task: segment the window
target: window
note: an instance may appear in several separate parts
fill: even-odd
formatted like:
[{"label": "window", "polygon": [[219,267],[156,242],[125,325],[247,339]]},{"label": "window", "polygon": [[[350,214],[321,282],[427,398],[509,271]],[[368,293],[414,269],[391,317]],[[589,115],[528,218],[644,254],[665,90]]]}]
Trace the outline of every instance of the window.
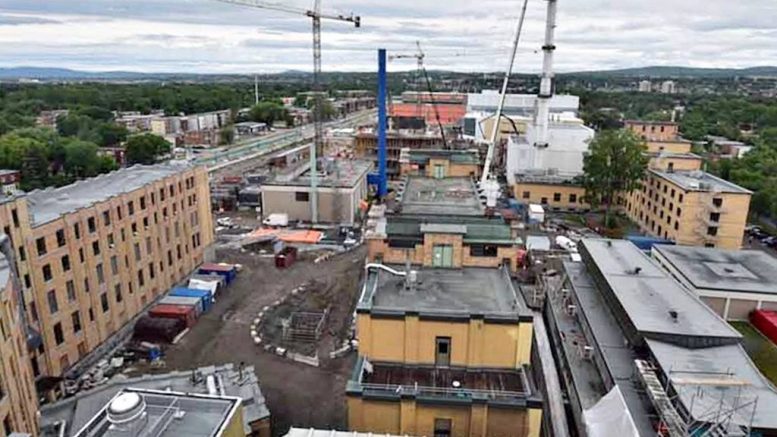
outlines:
[{"label": "window", "polygon": [[24,283],[26,288],[31,288],[31,279],[29,274],[25,274],[24,277]]},{"label": "window", "polygon": [[554,193],[553,197],[553,201],[556,202],[562,201],[561,200],[561,193]]},{"label": "window", "polygon": [[65,272],[70,271],[71,267],[71,266],[68,255],[64,255],[61,259],[61,263],[63,271]]},{"label": "window", "polygon": [[93,233],[96,232],[96,227],[95,218],[93,217],[89,217],[87,220],[88,231],[89,233]]},{"label": "window", "polygon": [[674,225],[674,229],[677,230],[679,229],[679,221],[676,221]]},{"label": "window", "polygon": [[54,335],[56,344],[60,345],[65,342],[64,341],[64,337],[62,328],[61,323],[56,323],[53,328]]},{"label": "window", "polygon": [[470,246],[470,255],[474,257],[496,257],[498,250],[497,246],[493,245],[478,244],[474,244]]},{"label": "window", "polygon": [[714,248],[715,246],[715,244],[713,243],[705,243],[705,247],[710,248]]},{"label": "window", "polygon": [[105,313],[109,311],[109,303],[107,295],[107,293],[103,293],[100,297],[102,312]]},{"label": "window", "polygon": [[119,220],[122,220],[123,216],[121,206],[117,206],[116,210],[117,212],[117,216]]},{"label": "window", "polygon": [[94,312],[92,308],[89,308],[88,311],[89,318],[90,322],[94,322],[95,318],[94,316]]},{"label": "window", "polygon": [[295,200],[299,202],[308,202],[309,200],[309,193],[307,192],[295,192]]},{"label": "window", "polygon": [[116,298],[116,302],[120,304],[123,300],[122,294],[121,285],[120,283],[117,283],[114,288]]},{"label": "window", "polygon": [[38,255],[41,256],[45,255],[47,252],[45,239],[46,238],[42,237],[36,240],[36,244],[37,250]]},{"label": "window", "polygon": [[53,276],[52,277],[52,272],[50,264],[47,264],[43,266],[42,271],[43,277],[46,282],[51,281]]},{"label": "window", "polygon": [[145,196],[141,196],[139,200],[140,208],[141,210],[145,210],[146,208],[146,203]]},{"label": "window", "polygon": [[714,198],[712,202],[715,207],[719,208],[722,206],[723,200],[722,198]]},{"label": "window", "polygon": [[113,233],[109,233],[107,237],[107,241],[109,246],[109,248],[113,248],[115,246],[115,242]]},{"label": "window", "polygon": [[707,235],[712,236],[717,236],[718,230],[718,228],[716,227],[708,227],[707,231]]},{"label": "window", "polygon": [[109,226],[111,223],[110,215],[110,211],[107,210],[102,213],[103,217],[103,222],[104,226]]},{"label": "window", "polygon": [[134,243],[134,251],[135,259],[136,261],[140,261],[141,257],[141,251],[139,243]]},{"label": "window", "polygon": [[20,224],[17,211],[16,209],[12,209],[11,211],[12,219],[14,227],[18,227],[21,225]]},{"label": "window", "polygon": [[436,337],[435,341],[436,347],[436,354],[435,365],[440,366],[450,366],[451,348],[451,337]]},{"label": "window", "polygon": [[99,284],[103,284],[105,281],[104,277],[104,273],[102,264],[98,264],[96,267],[97,276]]},{"label": "window", "polygon": [[39,318],[36,304],[34,301],[30,302],[30,313],[32,318],[34,322],[38,322]]},{"label": "window", "polygon": [[720,220],[720,213],[710,213],[710,221],[715,222],[719,222]]},{"label": "window", "polygon": [[148,265],[149,269],[149,273],[150,279],[154,279],[155,278],[155,274],[154,263],[152,262],[151,261]]},{"label": "window", "polygon": [[129,216],[134,215],[134,203],[133,201],[129,201],[127,205],[128,209],[128,214],[131,215]]},{"label": "window", "polygon": [[446,418],[435,418],[434,423],[434,437],[450,437],[452,434],[452,419]]},{"label": "window", "polygon": [[90,284],[88,278],[85,278],[84,281],[84,289],[86,293],[89,293],[90,291]]},{"label": "window", "polygon": [[60,229],[56,231],[56,238],[58,247],[62,247],[66,245],[66,241],[64,229]]},{"label": "window", "polygon": [[56,296],[56,291],[52,289],[48,291],[47,295],[47,299],[49,307],[50,314],[54,314],[58,312],[58,304]]},{"label": "window", "polygon": [[530,197],[530,192],[528,191],[523,191],[522,194],[522,198],[525,199],[529,199]]},{"label": "window", "polygon": [[72,302],[76,300],[76,293],[75,286],[73,280],[68,280],[66,283],[66,291],[67,297],[69,302]]},{"label": "window", "polygon": [[143,269],[139,269],[137,273],[139,286],[142,287],[144,286],[145,280],[143,272]]},{"label": "window", "polygon": [[79,252],[78,250],[79,255],[79,259],[82,264],[86,261],[85,260],[84,252],[83,248],[79,248]]},{"label": "window", "polygon": [[110,259],[111,272],[113,275],[117,275],[118,273],[118,263],[117,258],[116,256],[112,256]]},{"label": "window", "polygon": [[547,205],[548,203],[548,198],[546,197],[542,197],[541,200],[541,204],[543,205]]},{"label": "window", "polygon": [[679,194],[678,200],[681,204],[683,202],[683,198],[684,198],[683,194]]},{"label": "window", "polygon": [[19,257],[21,261],[25,261],[26,259],[26,252],[24,247],[20,245],[19,250]]},{"label": "window", "polygon": [[679,217],[681,216],[681,212],[682,212],[681,208],[678,207],[677,210],[677,216]]},{"label": "window", "polygon": [[73,331],[75,335],[76,334],[80,332],[82,328],[81,323],[80,314],[77,310],[71,314],[71,319],[73,327]]},{"label": "window", "polygon": [[577,201],[577,195],[575,194],[569,194],[569,203],[576,203]]},{"label": "window", "polygon": [[100,249],[99,241],[94,241],[92,244],[93,249],[93,253],[95,256],[99,256],[101,252]]}]

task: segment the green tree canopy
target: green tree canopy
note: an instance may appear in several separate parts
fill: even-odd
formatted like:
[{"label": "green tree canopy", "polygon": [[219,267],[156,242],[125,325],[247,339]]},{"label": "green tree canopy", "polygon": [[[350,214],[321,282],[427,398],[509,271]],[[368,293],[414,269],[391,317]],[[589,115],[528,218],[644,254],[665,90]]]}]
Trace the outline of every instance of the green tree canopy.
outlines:
[{"label": "green tree canopy", "polygon": [[152,134],[144,134],[130,137],[127,141],[125,158],[128,165],[139,164],[144,164],[146,165],[155,163],[159,157],[170,152],[171,144],[162,137]]},{"label": "green tree canopy", "polygon": [[611,227],[610,211],[618,193],[627,193],[639,188],[647,167],[648,158],[644,153],[646,149],[645,142],[635,133],[628,129],[601,131],[591,143],[589,152],[584,159],[584,167],[583,184],[586,190],[587,200],[593,207],[605,206],[605,224]]},{"label": "green tree canopy", "polygon": [[250,118],[252,121],[265,123],[269,126],[271,126],[277,121],[284,120],[288,117],[288,112],[280,102],[268,101],[261,101],[250,110]]}]

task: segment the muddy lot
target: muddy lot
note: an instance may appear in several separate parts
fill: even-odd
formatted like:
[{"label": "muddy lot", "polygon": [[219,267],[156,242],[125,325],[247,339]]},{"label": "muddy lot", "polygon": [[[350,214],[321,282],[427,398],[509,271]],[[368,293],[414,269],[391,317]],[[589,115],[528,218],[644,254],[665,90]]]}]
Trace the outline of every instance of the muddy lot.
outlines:
[{"label": "muddy lot", "polygon": [[[164,358],[167,365],[165,371],[231,362],[237,364],[241,362],[254,366],[272,416],[273,435],[283,435],[291,425],[305,428],[346,429],[345,386],[355,360],[355,353],[351,353],[340,359],[330,360],[328,352],[340,346],[342,334],[347,332],[358,291],[366,252],[363,247],[317,264],[307,260],[297,262],[289,269],[276,269],[272,259],[235,251],[220,251],[218,261],[243,264],[243,268],[235,282],[219,295],[213,309],[202,316],[193,329],[176,345],[169,347]],[[265,307],[289,295],[294,288],[306,284],[316,284],[315,290],[327,290],[319,295],[309,294],[317,299],[317,305],[329,308],[326,327],[317,346],[322,365],[317,368],[295,362],[275,355],[254,344],[250,335],[250,326],[257,313]]]}]

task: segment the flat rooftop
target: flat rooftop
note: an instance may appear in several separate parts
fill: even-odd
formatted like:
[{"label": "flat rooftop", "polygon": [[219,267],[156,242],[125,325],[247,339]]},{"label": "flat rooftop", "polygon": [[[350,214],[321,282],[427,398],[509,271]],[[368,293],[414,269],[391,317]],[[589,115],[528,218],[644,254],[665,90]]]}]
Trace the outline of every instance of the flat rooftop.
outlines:
[{"label": "flat rooftop", "polygon": [[422,243],[425,233],[462,234],[464,243],[472,243],[514,245],[519,243],[520,239],[511,239],[511,227],[500,218],[483,217],[453,216],[417,216],[403,214],[399,216],[391,216],[386,218],[385,235],[390,240],[404,240],[415,243]]},{"label": "flat rooftop", "polygon": [[[371,268],[365,282],[365,290],[357,309],[374,313],[402,314],[412,312],[422,315],[438,315],[468,318],[473,315],[518,321],[523,317],[531,318],[531,314],[525,304],[517,294],[507,273],[501,269],[485,268],[440,269],[424,268],[417,271],[417,280],[415,286],[409,290],[405,287],[405,277],[393,274],[381,269]],[[405,267],[398,265],[386,266],[396,271],[403,271]]]},{"label": "flat rooftop", "polygon": [[484,216],[484,207],[479,197],[475,184],[470,178],[460,177],[439,179],[423,177],[408,177],[400,188],[397,199],[401,207],[401,214],[446,215],[475,216]]},{"label": "flat rooftop", "polygon": [[[238,412],[241,402],[239,398],[220,397],[161,391],[129,389],[123,389],[102,408],[98,413],[75,437],[119,437],[152,435],[160,437],[188,436],[197,437],[221,436],[232,417]],[[137,395],[145,405],[145,414],[126,426],[133,426],[132,431],[116,428],[109,420],[110,411]],[[124,413],[123,418],[128,414]]]},{"label": "flat rooftop", "polygon": [[513,371],[490,371],[486,370],[468,371],[464,369],[444,368],[433,368],[412,366],[386,365],[373,363],[373,373],[367,373],[363,376],[362,383],[370,384],[412,386],[416,384],[420,386],[446,389],[454,387],[454,380],[460,384],[459,388],[464,389],[496,391],[522,392],[526,389],[523,379],[523,372],[519,370]]},{"label": "flat rooftop", "polygon": [[434,149],[424,150],[402,149],[400,161],[404,155],[410,163],[424,164],[429,162],[430,159],[446,159],[453,163],[462,164],[479,164],[479,154],[477,149],[467,150],[444,150]]},{"label": "flat rooftop", "polygon": [[692,293],[684,288],[634,244],[626,240],[586,239],[581,242],[583,259],[594,266],[616,298],[631,322],[644,337],[652,334],[676,336],[712,337],[735,340],[741,338],[740,334],[726,323]]},{"label": "flat rooftop", "polygon": [[703,171],[678,171],[670,172],[650,169],[650,172],[667,180],[679,186],[683,189],[687,191],[716,192],[735,194],[752,194],[752,192],[744,188]]},{"label": "flat rooftop", "polygon": [[59,422],[67,423],[64,436],[72,436],[92,420],[115,395],[125,389],[138,389],[205,394],[209,393],[204,379],[213,374],[222,383],[226,395],[243,399],[243,408],[244,430],[250,430],[250,424],[269,417],[270,413],[259,385],[253,366],[244,367],[241,380],[239,370],[231,364],[221,366],[210,366],[196,369],[194,374],[198,375],[197,381],[192,381],[192,371],[176,371],[164,374],[146,375],[132,378],[116,377],[105,384],[88,391],[83,391],[72,397],[40,407],[40,421],[44,436],[53,435],[46,432],[48,428]]},{"label": "flat rooftop", "polygon": [[681,278],[698,290],[722,291],[727,292],[744,292],[768,294],[777,294],[777,259],[766,252],[755,250],[728,250],[689,246],[678,246],[658,245],[653,247],[653,254],[662,264],[667,263],[670,268],[680,274]]},{"label": "flat rooftop", "polygon": [[189,164],[181,163],[164,163],[152,165],[137,165],[97,176],[92,178],[81,180],[69,185],[57,188],[50,188],[29,192],[26,197],[33,227],[55,220],[65,214],[74,212],[119,195],[137,190],[147,185],[182,172],[192,168]]},{"label": "flat rooftop", "polygon": [[[319,173],[318,182],[318,187],[352,188],[356,186],[367,177],[368,172],[373,168],[372,162],[364,160],[324,159],[319,161],[318,168]],[[311,177],[310,166],[307,161],[298,166],[286,169],[269,177],[263,182],[262,186],[298,186],[303,187],[310,186]]]}]

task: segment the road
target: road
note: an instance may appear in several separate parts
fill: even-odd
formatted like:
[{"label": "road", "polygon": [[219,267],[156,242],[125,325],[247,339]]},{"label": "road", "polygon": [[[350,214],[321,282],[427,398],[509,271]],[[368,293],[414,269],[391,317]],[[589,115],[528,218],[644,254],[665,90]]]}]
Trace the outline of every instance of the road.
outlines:
[{"label": "road", "polygon": [[[313,140],[314,134],[314,127],[311,123],[291,129],[270,134],[257,139],[238,144],[223,151],[197,158],[193,162],[208,166],[210,174],[242,162],[249,161],[267,154],[304,142]],[[373,119],[376,113],[375,108],[351,114],[345,118],[325,123],[323,128],[347,128],[357,126]]]}]

